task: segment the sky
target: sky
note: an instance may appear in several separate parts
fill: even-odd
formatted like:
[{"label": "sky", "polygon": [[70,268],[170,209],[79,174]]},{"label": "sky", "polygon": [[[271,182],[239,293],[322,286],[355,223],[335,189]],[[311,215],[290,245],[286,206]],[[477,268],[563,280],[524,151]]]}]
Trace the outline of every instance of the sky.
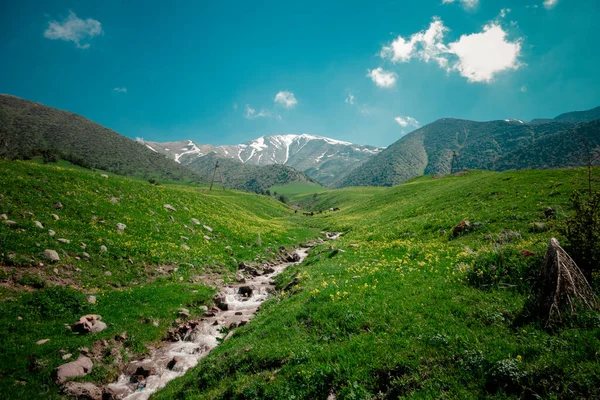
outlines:
[{"label": "sky", "polygon": [[189,139],[201,144],[238,144],[263,135],[308,133],[361,144],[387,146],[414,129],[446,116],[483,121],[510,118],[527,120],[600,106],[599,41],[600,0],[390,0],[368,1],[338,0],[270,1],[186,1],[162,2],[127,0],[47,0],[43,1],[21,0],[0,3],[0,92],[76,113],[132,138],[163,142]]}]

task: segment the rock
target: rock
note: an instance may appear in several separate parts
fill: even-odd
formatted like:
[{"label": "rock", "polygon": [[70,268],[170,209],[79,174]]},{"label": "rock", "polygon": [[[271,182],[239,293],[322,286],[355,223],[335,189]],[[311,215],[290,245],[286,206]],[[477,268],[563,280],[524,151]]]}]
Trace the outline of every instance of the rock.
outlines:
[{"label": "rock", "polygon": [[240,288],[239,286],[238,293],[241,295],[246,297],[250,297],[252,295],[253,291],[253,289],[249,286],[241,286]]},{"label": "rock", "polygon": [[92,304],[96,304],[97,299],[96,298],[96,297],[92,295],[88,295],[87,297],[86,295],[86,299],[88,303]]},{"label": "rock", "polygon": [[93,364],[91,359],[85,356],[80,355],[78,359],[74,361],[64,364],[56,368],[53,373],[56,383],[62,384],[72,378],[84,376],[92,371]]},{"label": "rock", "polygon": [[37,345],[41,345],[46,343],[50,341],[50,339],[40,339],[42,340],[38,340],[36,343]]},{"label": "rock", "polygon": [[181,317],[185,318],[189,318],[190,316],[190,311],[188,309],[182,308],[179,311],[178,315]]},{"label": "rock", "polygon": [[112,276],[112,272],[110,271],[105,271],[104,275],[108,277]]},{"label": "rock", "polygon": [[229,246],[225,246],[226,251],[227,250],[230,250],[231,252],[232,248],[232,247],[228,245]]},{"label": "rock", "polygon": [[54,268],[53,271],[57,276],[59,273],[59,272],[58,268]]},{"label": "rock", "polygon": [[185,250],[190,250],[190,247],[188,245],[184,244],[182,244],[181,247]]},{"label": "rock", "polygon": [[215,304],[219,309],[224,311],[228,310],[227,298],[225,293],[219,292],[213,298]]},{"label": "rock", "polygon": [[171,215],[169,215],[169,217],[170,221],[174,223],[175,221],[174,217]]},{"label": "rock", "polygon": [[89,253],[85,252],[82,253],[83,257],[84,257],[89,259],[90,257]]},{"label": "rock", "polygon": [[55,236],[56,234],[57,233],[53,230],[49,230],[48,232],[51,237]]},{"label": "rock", "polygon": [[121,342],[125,342],[127,340],[128,336],[126,331],[125,331],[120,334],[121,335],[116,335],[114,339],[117,341]]},{"label": "rock", "polygon": [[5,220],[4,219],[3,223],[8,226],[13,226],[17,224],[15,221],[11,220],[7,220],[9,219]]},{"label": "rock", "polygon": [[462,220],[462,221],[457,224],[457,225],[453,227],[452,231],[452,235],[455,237],[467,231],[468,231],[471,226],[470,221],[466,220]]},{"label": "rock", "polygon": [[159,370],[158,365],[154,361],[150,360],[145,360],[143,361],[133,362],[128,365],[125,370],[125,373],[133,377],[137,377],[142,376],[140,377],[146,378],[151,375],[156,375]]},{"label": "rock", "polygon": [[473,227],[480,227],[484,225],[484,223],[482,222],[475,222],[474,224],[473,222]]},{"label": "rock", "polygon": [[211,238],[209,236],[205,235],[202,237],[206,240],[211,240]]},{"label": "rock", "polygon": [[51,214],[51,216],[55,221],[56,219],[56,221],[60,219],[60,217],[56,214]]},{"label": "rock", "polygon": [[556,213],[555,210],[550,207],[547,207],[544,211],[545,216],[549,219],[554,217]]},{"label": "rock", "polygon": [[83,333],[83,334],[92,333],[96,333],[100,332],[105,329],[106,329],[107,325],[101,321],[102,317],[99,315],[89,314],[82,317],[74,324],[71,327],[74,332]]},{"label": "rock", "polygon": [[121,233],[126,229],[126,225],[122,223],[117,223],[116,226],[118,232]]},{"label": "rock", "polygon": [[100,248],[101,252],[106,252],[108,251],[106,246],[104,245],[103,244]]},{"label": "rock", "polygon": [[152,322],[153,326],[158,327],[159,325],[159,321],[157,320],[155,320]]},{"label": "rock", "polygon": [[18,316],[17,319],[18,320],[20,321],[24,319],[20,316]]},{"label": "rock", "polygon": [[102,178],[106,178],[105,179],[109,177],[107,174],[102,174],[100,175]]},{"label": "rock", "polygon": [[53,205],[54,209],[62,209],[63,207],[62,203],[60,202],[55,203]]},{"label": "rock", "polygon": [[196,225],[200,225],[200,221],[199,220],[195,218],[191,218],[192,223],[194,223]]},{"label": "rock", "polygon": [[167,367],[170,370],[182,370],[182,365],[181,367],[182,362],[182,358],[177,356],[174,356],[173,359],[168,362]]},{"label": "rock", "polygon": [[296,262],[300,261],[300,256],[299,254],[294,252],[295,253],[287,253],[289,254],[285,255],[284,260],[287,262]]},{"label": "rock", "polygon": [[176,209],[172,206],[169,204],[164,204],[164,208],[169,211],[176,212]]},{"label": "rock", "polygon": [[0,214],[0,219],[5,220],[7,220],[8,219],[7,214],[3,213],[4,214]]},{"label": "rock", "polygon": [[189,237],[185,236],[181,236],[181,239],[187,241],[189,240]]},{"label": "rock", "polygon": [[110,201],[109,199],[110,203],[115,204],[117,204],[119,200],[115,197],[111,197]]},{"label": "rock", "polygon": [[64,238],[61,238],[57,239],[57,241],[63,244],[69,244],[70,242],[70,240]]},{"label": "rock", "polygon": [[200,310],[204,312],[207,312],[208,311],[208,307],[203,305],[204,306],[200,306],[198,307],[199,309]]},{"label": "rock", "polygon": [[64,354],[62,357],[62,360],[67,360],[72,357],[72,354],[70,353],[66,353],[68,354]]},{"label": "rock", "polygon": [[106,386],[103,390],[103,400],[119,400],[125,398],[132,393],[131,389],[125,386],[120,386],[115,384],[111,384]]},{"label": "rock", "polygon": [[47,249],[43,252],[44,257],[51,261],[60,261],[60,258],[57,252],[53,250]]},{"label": "rock", "polygon": [[242,274],[238,272],[237,274],[236,272],[236,281],[240,283],[246,283],[246,281],[243,275],[244,274]]},{"label": "rock", "polygon": [[103,395],[101,389],[96,386],[92,383],[88,382],[67,382],[64,387],[63,390],[66,395],[73,397],[79,400],[101,400]]},{"label": "rock", "polygon": [[44,227],[40,221],[34,221],[35,226],[41,229],[44,229]]},{"label": "rock", "polygon": [[203,228],[209,232],[213,232],[213,229],[210,227],[206,225],[203,225]]},{"label": "rock", "polygon": [[85,243],[81,242],[80,243],[81,248],[85,250],[87,247],[87,245]]},{"label": "rock", "polygon": [[351,243],[353,244],[349,244],[349,247],[355,248],[360,246],[357,244]]}]

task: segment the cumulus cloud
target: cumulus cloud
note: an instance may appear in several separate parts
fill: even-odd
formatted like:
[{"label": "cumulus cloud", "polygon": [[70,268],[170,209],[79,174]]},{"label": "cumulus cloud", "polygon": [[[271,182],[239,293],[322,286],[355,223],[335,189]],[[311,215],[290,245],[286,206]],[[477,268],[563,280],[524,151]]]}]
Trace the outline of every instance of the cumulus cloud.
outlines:
[{"label": "cumulus cloud", "polygon": [[287,91],[281,91],[276,94],[276,95],[274,99],[274,102],[282,105],[287,108],[293,108],[298,102],[293,92]]},{"label": "cumulus cloud", "polygon": [[258,112],[248,104],[246,104],[245,111],[246,111],[245,116],[245,118],[250,119],[252,119],[264,117],[269,117],[272,115],[271,114],[268,110],[262,109]]},{"label": "cumulus cloud", "polygon": [[479,0],[442,0],[442,4],[447,4],[451,3],[460,2],[465,8],[470,9],[476,8],[479,2]]},{"label": "cumulus cloud", "polygon": [[416,119],[409,116],[398,116],[393,119],[402,127],[419,127],[419,123]]},{"label": "cumulus cloud", "polygon": [[69,16],[60,22],[54,20],[49,22],[47,28],[44,33],[44,37],[53,40],[61,40],[74,42],[78,48],[85,49],[89,48],[90,44],[86,42],[90,39],[103,34],[103,30],[99,21],[90,18],[84,19],[77,17],[75,13],[70,10]]},{"label": "cumulus cloud", "polygon": [[123,87],[116,87],[112,90],[115,92],[120,93],[127,93],[127,88]]},{"label": "cumulus cloud", "polygon": [[348,97],[345,99],[345,103],[352,105],[356,104],[355,103],[355,97],[352,93],[348,93]]},{"label": "cumulus cloud", "polygon": [[558,0],[544,0],[543,4],[546,9],[550,9],[556,6],[558,2]]},{"label": "cumulus cloud", "polygon": [[[449,30],[440,18],[434,18],[427,30],[416,33],[406,38],[399,36],[387,46],[383,46],[379,56],[394,63],[403,62],[405,63],[415,59],[425,62],[434,62],[448,72],[457,71],[470,82],[491,82],[496,74],[508,70],[516,70],[522,65],[518,60],[521,50],[521,39],[511,41],[507,39],[508,34],[497,21],[484,26],[481,32],[461,36],[457,41],[445,44],[445,35]],[[509,11],[503,10],[504,16]]]},{"label": "cumulus cloud", "polygon": [[394,72],[385,71],[381,66],[377,68],[372,70],[368,70],[367,77],[370,77],[377,86],[385,88],[389,88],[394,86],[396,82],[397,76]]}]

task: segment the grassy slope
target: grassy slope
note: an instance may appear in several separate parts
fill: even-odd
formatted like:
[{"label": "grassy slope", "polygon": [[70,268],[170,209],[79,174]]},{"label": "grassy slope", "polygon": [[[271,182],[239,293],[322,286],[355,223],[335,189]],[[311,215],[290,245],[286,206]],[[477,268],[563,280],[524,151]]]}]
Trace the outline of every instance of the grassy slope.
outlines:
[{"label": "grassy slope", "polygon": [[[250,261],[267,257],[266,248],[276,249],[282,245],[290,246],[315,235],[314,231],[290,223],[296,216],[280,202],[268,197],[230,191],[214,190],[210,193],[206,187],[175,185],[152,186],[146,182],[112,175],[107,179],[90,170],[0,160],[0,212],[18,224],[10,228],[0,222],[0,379],[0,392],[11,398],[31,398],[39,393],[46,399],[56,396],[57,387],[51,382],[50,373],[54,367],[62,363],[60,349],[78,356],[80,347],[128,331],[127,347],[131,352],[144,351],[144,344],[158,341],[176,318],[179,307],[189,307],[193,316],[201,312],[193,306],[209,302],[213,290],[206,286],[205,276],[214,279],[231,277],[239,261]],[[82,315],[91,312],[101,314],[108,327],[103,333],[83,337],[74,335],[62,325],[73,323]],[[92,377],[98,380],[111,380],[113,372],[109,356],[104,367],[95,366]],[[50,263],[41,256],[44,249],[57,250],[61,258],[60,262]],[[96,305],[87,304],[82,293],[93,293],[99,298]],[[193,217],[214,230],[210,232],[191,222]],[[121,235],[116,230],[117,222],[128,226]],[[167,202],[178,210],[172,213],[164,209]],[[36,345],[36,340],[50,338],[48,344]],[[258,231],[262,239],[262,246],[256,246]],[[60,201],[64,207],[58,211],[53,204]],[[47,287],[38,291],[30,288],[42,284]],[[58,237],[70,240],[68,244],[58,243]],[[33,221],[41,221],[44,230],[35,226]],[[48,233],[49,228],[57,232],[53,238]],[[54,213],[61,217],[57,222],[50,215]],[[100,252],[103,244],[109,249],[106,253]],[[159,321],[159,327],[152,326],[154,319]],[[186,251],[181,245],[185,243],[191,248]],[[84,251],[91,255],[88,260],[83,255]],[[160,267],[170,271],[164,274]]]},{"label": "grassy slope", "polygon": [[[467,284],[466,275],[476,261],[495,255],[499,246],[493,242],[505,228],[522,233],[522,238],[501,246],[506,255],[526,248],[542,255],[550,237],[556,236],[556,225],[568,210],[568,198],[573,188],[582,186],[584,172],[580,170],[502,172],[473,172],[464,176],[439,179],[423,177],[392,188],[351,188],[304,197],[307,205],[316,210],[338,205],[342,211],[304,219],[325,229],[348,232],[333,246],[346,252],[329,251],[329,244],[315,248],[304,265],[290,269],[279,279],[280,288],[295,278],[300,284],[265,304],[254,322],[236,331],[232,338],[205,358],[198,367],[157,394],[156,399],[187,398],[323,398],[333,391],[339,399],[385,398],[462,398],[553,397],[568,398],[600,396],[600,316],[595,313],[583,316],[579,328],[563,328],[551,334],[535,324],[514,324],[526,301],[526,282],[522,290],[500,289],[481,290]],[[463,218],[485,223],[474,231],[452,240],[448,231]],[[543,233],[529,233],[530,223],[543,220],[550,230]],[[559,212],[556,220],[546,221],[542,212],[549,205]],[[539,262],[541,255],[527,259],[529,264]]]},{"label": "grassy slope", "polygon": [[316,193],[323,192],[327,190],[326,188],[318,184],[314,183],[304,183],[295,182],[284,185],[272,186],[269,191],[273,194],[276,192],[279,194],[287,196],[293,196],[311,193]]}]

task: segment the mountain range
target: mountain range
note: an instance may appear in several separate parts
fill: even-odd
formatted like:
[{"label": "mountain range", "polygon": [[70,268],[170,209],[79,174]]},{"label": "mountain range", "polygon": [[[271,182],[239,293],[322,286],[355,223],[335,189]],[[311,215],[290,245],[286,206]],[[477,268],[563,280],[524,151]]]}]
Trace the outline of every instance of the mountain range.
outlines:
[{"label": "mountain range", "polygon": [[263,136],[243,144],[216,146],[208,144],[200,145],[190,140],[169,143],[143,142],[149,149],[166,155],[174,160],[195,170],[197,165],[196,160],[214,152],[219,158],[233,160],[247,165],[262,166],[280,164],[305,172],[308,176],[326,186],[333,185],[340,176],[354,169],[374,155],[378,154],[384,148],[354,144],[325,137],[306,134],[296,135],[295,134]]}]

